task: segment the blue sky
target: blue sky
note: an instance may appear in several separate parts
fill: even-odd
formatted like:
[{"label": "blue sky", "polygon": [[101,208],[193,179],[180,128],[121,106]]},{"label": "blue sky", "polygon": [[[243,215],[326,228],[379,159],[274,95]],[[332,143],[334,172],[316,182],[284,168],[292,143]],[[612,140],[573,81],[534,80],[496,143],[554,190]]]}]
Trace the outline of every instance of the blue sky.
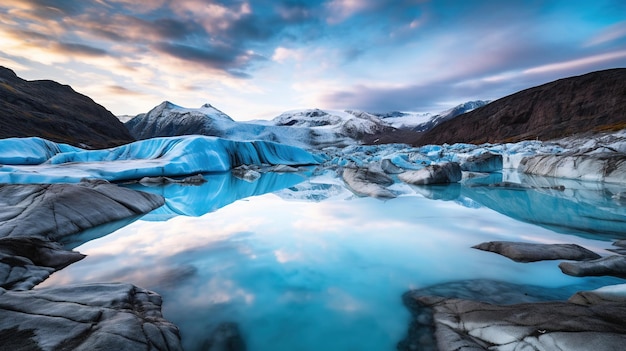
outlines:
[{"label": "blue sky", "polygon": [[53,79],[89,96],[116,114],[136,114],[145,112],[165,100],[187,107],[199,107],[207,101],[237,120],[273,117],[286,110],[304,108],[358,109],[372,112],[399,111],[437,112],[469,100],[496,99],[520,90],[561,78],[607,68],[626,67],[626,0],[567,1],[475,0],[456,1],[420,0],[342,0],[320,1],[289,0],[227,1],[173,0],[3,0],[0,6],[0,64],[10,68],[25,79]]}]

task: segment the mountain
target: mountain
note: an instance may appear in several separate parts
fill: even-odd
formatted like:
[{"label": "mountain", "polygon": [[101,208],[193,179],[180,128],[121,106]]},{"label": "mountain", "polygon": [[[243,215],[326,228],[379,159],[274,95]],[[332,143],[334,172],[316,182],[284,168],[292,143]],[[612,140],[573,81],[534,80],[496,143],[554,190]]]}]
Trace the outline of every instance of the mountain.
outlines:
[{"label": "mountain", "polygon": [[124,126],[112,113],[86,96],[76,92],[70,86],[47,80],[26,81],[18,77],[12,70],[0,66],[0,134],[0,138],[37,136],[57,142],[86,147],[97,148],[104,148],[128,143],[134,140]]},{"label": "mountain", "polygon": [[151,110],[147,113],[138,115],[124,124],[133,136],[138,139],[145,139],[157,137],[189,135],[194,134],[225,137],[224,132],[236,124],[234,120],[209,104],[205,104],[199,108],[195,109],[178,106],[168,101],[165,101]]},{"label": "mountain", "polygon": [[582,133],[626,128],[626,68],[619,68],[594,72],[579,76],[566,78],[524,90],[494,101],[484,106],[453,119],[442,123],[428,131],[402,141],[417,145],[452,143],[462,142],[479,144],[485,142],[496,143],[535,139],[546,140]]},{"label": "mountain", "polygon": [[364,136],[393,129],[375,116],[367,113],[356,111],[339,111],[314,109],[292,111],[284,113],[270,121],[237,122],[208,103],[199,108],[187,108],[175,105],[166,101],[157,106],[147,113],[138,115],[124,124],[136,139],[145,139],[164,136],[178,136],[195,134],[220,137],[233,140],[257,140],[272,141],[307,148],[320,148],[328,146],[345,146],[359,143]]},{"label": "mountain", "polygon": [[489,103],[489,101],[481,100],[475,100],[460,104],[450,109],[433,116],[426,122],[420,124],[413,128],[414,131],[420,132],[424,132],[429,130],[444,122],[452,119],[483,106]]}]

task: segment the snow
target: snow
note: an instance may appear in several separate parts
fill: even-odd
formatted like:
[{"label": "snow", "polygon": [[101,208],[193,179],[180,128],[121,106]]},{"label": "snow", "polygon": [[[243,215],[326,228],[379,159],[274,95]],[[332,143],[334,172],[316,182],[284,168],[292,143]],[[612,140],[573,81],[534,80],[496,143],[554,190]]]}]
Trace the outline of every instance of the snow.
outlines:
[{"label": "snow", "polygon": [[[224,172],[241,165],[303,165],[319,163],[322,159],[300,148],[263,141],[242,142],[203,136],[184,136],[180,137],[154,138],[104,150],[84,150],[65,146],[35,138],[4,140],[4,146],[0,152],[0,158],[22,159],[32,162],[22,165],[0,166],[0,182],[21,183],[76,182],[83,178],[97,178],[113,181],[136,179],[149,176],[179,176],[211,172]],[[45,162],[33,166],[33,150],[38,151],[42,144],[45,147],[37,160]],[[20,147],[26,151],[19,155]]]},{"label": "snow", "polygon": [[199,108],[185,108],[168,102],[164,102],[145,114],[140,114],[125,124],[132,135],[139,139],[176,135],[197,134],[219,137],[239,141],[258,140],[271,141],[306,148],[318,148],[334,145],[343,146],[357,144],[359,136],[376,132],[389,126],[373,115],[358,111],[304,110],[299,110],[287,112],[270,121],[259,121],[237,122],[208,103]]}]

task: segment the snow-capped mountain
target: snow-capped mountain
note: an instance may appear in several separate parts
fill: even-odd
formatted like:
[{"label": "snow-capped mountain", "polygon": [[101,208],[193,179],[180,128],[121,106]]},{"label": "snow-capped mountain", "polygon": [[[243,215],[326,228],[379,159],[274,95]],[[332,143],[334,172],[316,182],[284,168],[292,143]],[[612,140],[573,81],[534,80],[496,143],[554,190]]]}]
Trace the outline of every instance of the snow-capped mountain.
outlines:
[{"label": "snow-capped mountain", "polygon": [[199,108],[185,108],[174,104],[168,101],[164,101],[145,114],[141,114],[132,119],[125,124],[134,138],[141,139],[168,136],[176,136],[194,134],[198,134],[212,136],[222,136],[222,134],[236,123],[227,115],[209,104],[205,104]]},{"label": "snow-capped mountain", "polygon": [[427,121],[420,123],[411,128],[415,131],[422,132],[428,131],[441,123],[445,121],[450,120],[458,116],[471,111],[480,107],[484,106],[490,102],[486,100],[477,100],[475,101],[471,101],[460,104],[450,109],[433,116],[430,116]]},{"label": "snow-capped mountain", "polygon": [[188,135],[195,134],[220,137],[235,140],[259,140],[279,142],[285,144],[309,148],[319,148],[329,146],[342,146],[358,144],[363,136],[382,132],[392,127],[373,115],[363,112],[356,111],[312,110],[299,110],[286,112],[270,121],[237,122],[208,103],[199,108],[187,108],[175,105],[166,101],[157,106],[147,113],[138,115],[125,124],[133,136],[138,139],[146,139],[155,137]]},{"label": "snow-capped mountain", "polygon": [[389,125],[376,116],[362,111],[344,110],[346,111],[336,110],[307,109],[305,110],[295,110],[286,112],[273,119],[271,123],[277,126],[288,126],[310,128],[320,133],[327,132],[332,132],[333,134],[344,135],[350,138],[357,139],[361,138],[364,134],[373,134],[381,132],[389,127]]},{"label": "snow-capped mountain", "polygon": [[402,128],[413,128],[417,126],[428,122],[434,117],[438,116],[428,112],[424,113],[413,112],[409,112],[391,111],[393,112],[379,113],[372,113],[374,115],[390,125],[395,128],[401,129]]}]

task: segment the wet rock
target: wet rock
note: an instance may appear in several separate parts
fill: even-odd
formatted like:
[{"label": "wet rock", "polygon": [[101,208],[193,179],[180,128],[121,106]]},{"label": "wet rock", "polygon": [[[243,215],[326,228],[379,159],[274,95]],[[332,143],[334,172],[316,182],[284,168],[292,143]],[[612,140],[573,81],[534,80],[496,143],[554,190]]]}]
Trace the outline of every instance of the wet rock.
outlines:
[{"label": "wet rock", "polygon": [[342,176],[344,181],[354,193],[364,196],[369,196],[379,198],[394,198],[397,196],[385,187],[393,184],[393,180],[384,173],[364,168],[344,168]]},{"label": "wet rock", "polygon": [[397,166],[389,159],[383,159],[381,162],[381,168],[385,173],[390,174],[398,174],[404,172],[405,170]]},{"label": "wet rock", "polygon": [[163,319],[161,312],[161,297],[153,292],[127,284],[113,283],[115,284],[92,284],[40,289],[31,291],[17,292],[0,290],[0,343],[3,349],[20,350],[181,350],[180,336],[177,327]]},{"label": "wet rock", "polygon": [[247,349],[244,341],[240,334],[238,326],[236,323],[226,322],[220,324],[211,334],[210,339],[204,344],[202,349],[208,351],[244,351]]},{"label": "wet rock", "polygon": [[130,190],[105,182],[85,182],[78,184],[0,184],[0,238],[7,237],[31,237],[52,241],[58,241],[64,237],[103,224],[130,217],[137,216],[163,205],[164,199],[157,195]]},{"label": "wet rock", "polygon": [[613,276],[622,278],[626,278],[626,256],[618,255],[603,257],[595,260],[580,262],[563,262],[559,264],[559,267],[563,273],[573,276],[581,277],[588,276]]},{"label": "wet rock", "polygon": [[574,291],[578,290],[576,286],[550,288],[528,285],[521,285],[498,281],[482,279],[448,282],[406,292],[402,297],[403,302],[413,316],[406,337],[398,343],[397,349],[401,351],[436,351],[449,349],[438,349],[435,337],[435,322],[433,318],[434,309],[420,302],[419,298],[425,296],[438,296],[443,298],[473,300],[491,304],[514,304],[556,300],[566,300]]},{"label": "wet rock", "polygon": [[472,156],[467,159],[460,164],[461,170],[465,171],[478,172],[492,172],[501,171],[503,167],[503,160],[502,155],[498,154],[494,154],[490,152],[486,152],[479,155]]},{"label": "wet rock", "polygon": [[413,171],[407,171],[398,175],[399,179],[406,183],[416,185],[441,184],[454,183],[459,182],[462,178],[462,173],[459,164],[455,162],[449,162],[442,164],[435,164],[426,166],[422,169]]},{"label": "wet rock", "polygon": [[485,251],[494,252],[509,258],[517,262],[532,262],[546,260],[557,260],[561,259],[572,260],[593,260],[601,257],[601,256],[576,244],[541,244],[517,242],[499,241],[492,241],[473,246],[473,248]]},{"label": "wet rock", "polygon": [[260,168],[254,166],[242,165],[235,168],[231,170],[233,176],[251,183],[257,180],[261,177]]},{"label": "wet rock", "polygon": [[48,278],[50,274],[86,257],[78,252],[64,250],[60,244],[41,240],[36,238],[0,238],[0,287],[9,290],[28,290],[39,283]]},{"label": "wet rock", "polygon": [[476,301],[429,296],[416,297],[416,302],[433,309],[436,341],[439,350],[477,351],[482,350],[581,350],[609,351],[621,349],[626,341],[626,324],[622,323],[626,315],[626,304],[609,301],[588,305],[582,305],[566,302],[527,303],[501,306]]},{"label": "wet rock", "polygon": [[622,248],[626,248],[626,240],[618,240],[613,243],[614,246],[617,246]]},{"label": "wet rock", "polygon": [[205,183],[207,181],[202,174],[197,174],[197,175],[186,177],[182,179],[176,179],[168,177],[163,176],[155,177],[144,177],[139,180],[139,183],[145,185],[155,185],[176,184],[180,184],[197,185]]},{"label": "wet rock", "polygon": [[605,286],[592,291],[584,291],[578,292],[570,297],[567,301],[574,303],[584,305],[591,305],[606,302],[626,303],[626,284]]},{"label": "wet rock", "polygon": [[577,179],[593,181],[620,183],[626,182],[626,155],[619,153],[614,154],[597,154],[589,155],[585,154],[571,155],[541,155],[531,156],[523,158],[519,166],[518,170],[525,173],[552,177]]}]

